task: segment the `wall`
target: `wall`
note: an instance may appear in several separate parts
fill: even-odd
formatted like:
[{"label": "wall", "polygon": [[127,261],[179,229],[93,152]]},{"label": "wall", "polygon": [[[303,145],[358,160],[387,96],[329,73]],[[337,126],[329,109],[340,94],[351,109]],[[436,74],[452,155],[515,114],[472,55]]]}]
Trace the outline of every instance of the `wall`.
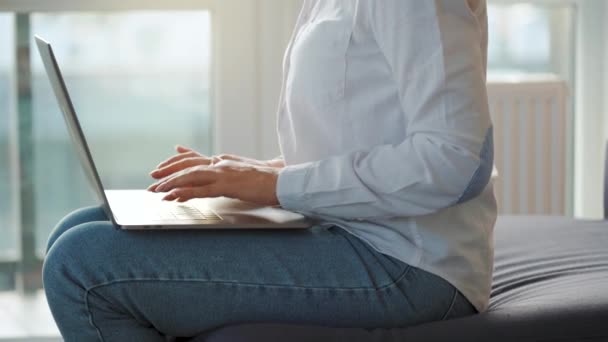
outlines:
[{"label": "wall", "polygon": [[262,159],[273,158],[279,155],[278,141],[276,131],[276,118],[282,79],[282,63],[285,48],[290,38],[303,0],[258,0],[252,1],[232,0],[218,0],[222,3],[217,7],[222,23],[218,23],[218,42],[216,59],[218,64],[216,78],[216,130],[215,149],[216,153],[233,153]]},{"label": "wall", "polygon": [[593,218],[601,218],[603,210],[602,206],[604,145],[608,135],[608,122],[605,118],[605,110],[608,106],[606,95],[608,77],[606,65],[606,58],[608,54],[606,40],[606,32],[608,28],[604,22],[608,15],[608,6],[604,0],[585,0],[578,2],[577,45],[578,58],[576,64],[577,71],[575,96],[577,100],[575,112],[574,189],[574,215],[578,217]]},{"label": "wall", "polygon": [[285,48],[291,36],[301,6],[302,0],[259,0],[258,28],[260,36],[258,42],[259,76],[258,80],[259,98],[258,108],[259,112],[259,128],[260,136],[258,149],[260,158],[274,158],[280,154],[276,131],[276,117],[281,86],[283,56]]}]

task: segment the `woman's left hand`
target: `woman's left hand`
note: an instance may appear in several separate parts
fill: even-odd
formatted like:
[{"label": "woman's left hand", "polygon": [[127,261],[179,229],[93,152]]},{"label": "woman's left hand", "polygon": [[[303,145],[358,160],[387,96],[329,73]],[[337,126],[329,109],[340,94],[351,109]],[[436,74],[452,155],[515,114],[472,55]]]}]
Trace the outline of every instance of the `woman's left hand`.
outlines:
[{"label": "woman's left hand", "polygon": [[231,160],[222,160],[216,164],[210,165],[201,165],[188,168],[167,176],[150,186],[148,190],[154,192],[167,192],[163,200],[175,200],[182,202],[195,198],[217,197],[224,196],[263,205],[273,206],[279,204],[276,194],[276,189],[279,169],[269,167],[255,166]]}]

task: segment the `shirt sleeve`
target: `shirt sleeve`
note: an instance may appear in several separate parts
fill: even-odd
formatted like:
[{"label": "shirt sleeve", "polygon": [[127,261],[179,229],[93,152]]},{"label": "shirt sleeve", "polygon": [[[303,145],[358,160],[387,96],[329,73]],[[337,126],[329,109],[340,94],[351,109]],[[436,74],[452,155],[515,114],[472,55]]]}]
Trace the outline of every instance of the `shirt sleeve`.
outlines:
[{"label": "shirt sleeve", "polygon": [[[399,91],[400,103],[408,124],[403,141],[397,144],[382,145],[317,161],[287,166],[278,175],[277,196],[282,207],[305,214],[331,216],[349,219],[425,215],[468,200],[480,194],[488,184],[492,172],[493,160],[492,128],[489,114],[485,84],[486,52],[487,40],[485,23],[480,22],[479,17],[485,18],[485,2],[461,0],[428,1],[410,0],[368,0],[364,3],[369,31],[392,71]],[[380,119],[383,113],[376,113]]]}]

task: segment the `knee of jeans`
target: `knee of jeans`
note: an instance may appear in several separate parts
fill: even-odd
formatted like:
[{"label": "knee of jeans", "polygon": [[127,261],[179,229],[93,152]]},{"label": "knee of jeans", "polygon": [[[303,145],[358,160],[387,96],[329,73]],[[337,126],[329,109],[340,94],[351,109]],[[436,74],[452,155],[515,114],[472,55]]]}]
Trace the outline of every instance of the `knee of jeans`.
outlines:
[{"label": "knee of jeans", "polygon": [[64,234],[68,230],[74,227],[83,223],[89,222],[93,220],[105,220],[105,214],[102,208],[98,207],[84,207],[76,210],[70,213],[63,218],[52,231],[49,236],[47,243],[46,253],[48,254],[51,248],[60,236]]},{"label": "knee of jeans", "polygon": [[56,229],[51,236],[52,241],[49,245],[54,247],[48,249],[44,261],[42,271],[43,284],[45,289],[54,288],[57,283],[63,281],[67,277],[69,272],[68,268],[72,266],[76,262],[78,262],[79,258],[77,254],[77,249],[79,249],[77,241],[78,237],[78,233],[77,229],[73,229],[69,234],[64,231],[58,234]]},{"label": "knee of jeans", "polygon": [[93,222],[89,222],[73,227],[59,236],[54,243],[52,247],[48,252],[45,258],[42,271],[43,283],[45,290],[60,290],[71,283],[76,283],[85,282],[81,278],[88,273],[86,268],[100,261],[94,255],[100,249],[95,246],[102,243],[103,237],[99,234],[103,234],[106,229],[99,229],[99,223]]}]

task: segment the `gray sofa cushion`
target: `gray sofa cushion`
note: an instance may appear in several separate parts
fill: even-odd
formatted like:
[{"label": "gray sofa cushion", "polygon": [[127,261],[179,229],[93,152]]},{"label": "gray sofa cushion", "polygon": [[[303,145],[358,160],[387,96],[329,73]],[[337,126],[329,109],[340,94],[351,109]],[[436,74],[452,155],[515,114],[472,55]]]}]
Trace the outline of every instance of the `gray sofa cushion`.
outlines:
[{"label": "gray sofa cushion", "polygon": [[565,341],[608,341],[608,223],[603,221],[583,221],[560,217],[511,216],[499,218],[495,231],[495,269],[490,307],[487,311],[481,314],[453,320],[430,323],[408,328],[382,329],[337,328],[274,323],[241,324],[222,328],[199,337],[194,341],[226,342],[291,341],[295,342],[314,341],[392,342],[403,341]]}]

